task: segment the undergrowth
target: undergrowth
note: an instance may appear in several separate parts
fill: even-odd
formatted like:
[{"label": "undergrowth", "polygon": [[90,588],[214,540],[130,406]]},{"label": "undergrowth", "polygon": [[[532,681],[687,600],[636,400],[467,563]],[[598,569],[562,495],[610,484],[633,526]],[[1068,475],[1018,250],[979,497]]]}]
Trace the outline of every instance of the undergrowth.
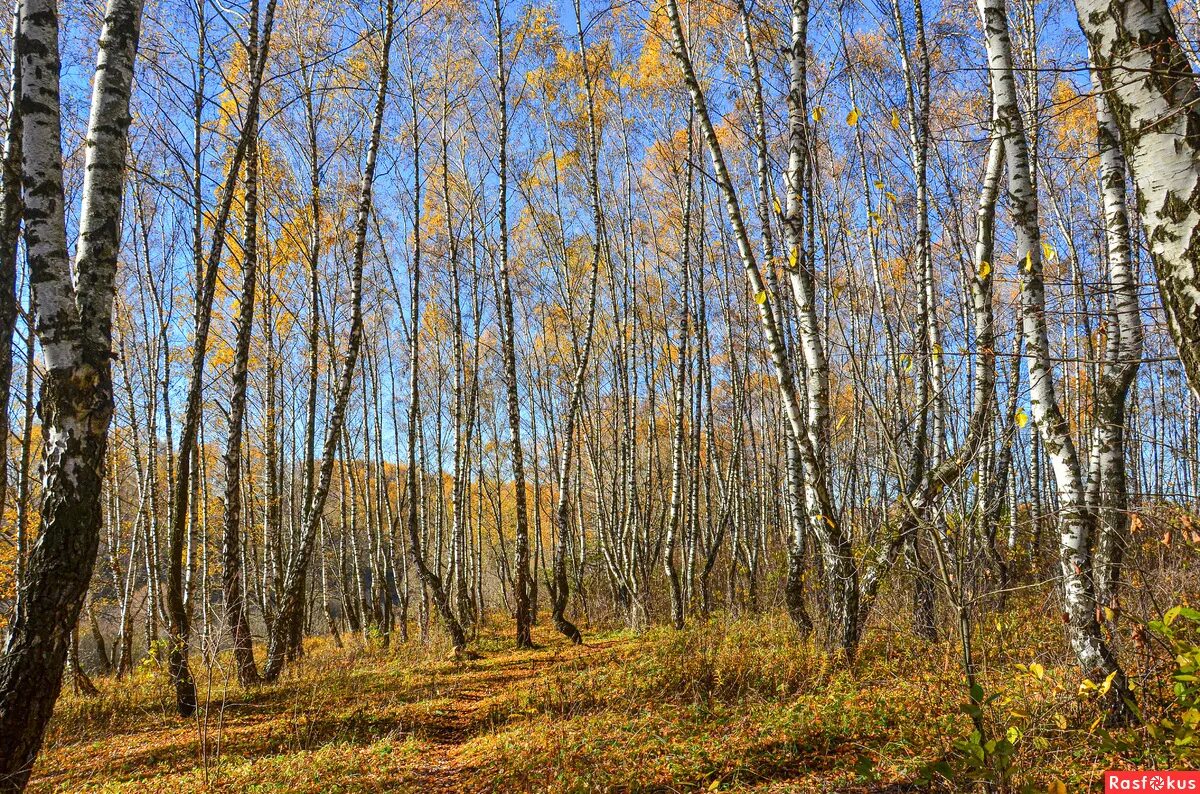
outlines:
[{"label": "undergrowth", "polygon": [[444,642],[335,647],[323,638],[306,642],[306,656],[274,684],[242,691],[223,655],[196,666],[204,707],[193,722],[173,716],[165,672],[152,660],[123,681],[100,679],[98,697],[63,694],[31,785],[34,791],[552,791],[725,790],[801,791],[959,790],[990,782],[996,791],[1094,791],[1104,768],[1196,764],[1196,730],[1200,721],[1200,614],[1184,608],[1150,626],[1136,653],[1126,654],[1146,723],[1112,732],[1102,726],[1097,682],[1081,681],[1047,612],[1053,605],[1029,599],[1013,607],[1003,618],[978,627],[982,736],[974,731],[954,641],[927,644],[882,620],[868,633],[852,666],[823,650],[819,638],[800,638],[782,614],[694,621],[683,631],[657,627],[637,636],[620,631],[588,635],[585,647],[572,647],[545,625],[537,628],[538,650],[514,652],[505,624],[488,625],[474,645],[483,658],[465,663],[449,660]]}]

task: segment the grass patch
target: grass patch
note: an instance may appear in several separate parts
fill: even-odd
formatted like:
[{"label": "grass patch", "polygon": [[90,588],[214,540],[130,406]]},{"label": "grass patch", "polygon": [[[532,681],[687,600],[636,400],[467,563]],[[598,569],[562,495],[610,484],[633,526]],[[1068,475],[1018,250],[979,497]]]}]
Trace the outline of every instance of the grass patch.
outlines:
[{"label": "grass patch", "polygon": [[[461,663],[447,659],[444,642],[336,649],[325,640],[309,640],[305,657],[273,685],[241,690],[226,659],[196,670],[204,706],[195,721],[180,721],[173,713],[165,673],[152,662],[124,681],[99,680],[101,695],[89,698],[67,693],[60,702],[31,785],[32,791],[540,791],[727,790],[838,791],[929,790],[917,782],[929,764],[961,755],[954,743],[970,735],[971,723],[959,708],[966,699],[954,642],[926,645],[902,631],[870,630],[852,667],[795,634],[784,615],[697,622],[680,632],[660,627],[637,636],[618,631],[589,635],[586,646],[572,646],[546,626],[537,627],[534,650],[514,651],[508,625],[488,625],[477,644],[481,659]],[[981,628],[981,681],[989,697],[987,728],[997,736],[1016,737],[1008,789],[1034,791],[1061,780],[1073,791],[1094,788],[1104,767],[1128,768],[1149,757],[1144,744],[1111,742],[1095,724],[1096,704],[1078,693],[1079,679],[1044,604],[1026,601],[1010,617]],[[1149,693],[1164,691],[1165,667],[1130,661]]]}]

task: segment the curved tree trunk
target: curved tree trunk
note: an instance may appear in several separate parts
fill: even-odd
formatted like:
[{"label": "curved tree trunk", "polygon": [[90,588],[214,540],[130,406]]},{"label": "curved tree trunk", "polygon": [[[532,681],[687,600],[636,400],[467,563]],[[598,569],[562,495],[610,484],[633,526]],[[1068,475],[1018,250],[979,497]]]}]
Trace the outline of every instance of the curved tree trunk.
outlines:
[{"label": "curved tree trunk", "polygon": [[519,649],[532,647],[531,631],[534,619],[531,602],[529,529],[524,458],[521,440],[521,422],[517,375],[513,302],[510,274],[507,184],[508,164],[508,68],[505,64],[503,9],[502,0],[495,0],[493,7],[495,18],[495,42],[497,50],[497,82],[499,122],[498,160],[499,178],[499,254],[497,264],[502,359],[507,398],[507,417],[509,426],[514,487],[514,501],[516,517],[515,536],[515,558],[516,644]]},{"label": "curved tree trunk", "polygon": [[440,572],[440,564],[432,568],[425,557],[421,530],[423,464],[424,456],[418,456],[418,439],[420,432],[420,309],[423,296],[421,290],[421,257],[422,253],[421,222],[422,200],[420,162],[420,136],[418,92],[411,70],[409,88],[413,118],[413,145],[414,155],[413,178],[414,248],[409,282],[410,340],[409,383],[410,401],[407,422],[408,437],[406,490],[408,499],[406,520],[410,554],[421,582],[432,598],[450,636],[455,654],[461,654],[466,648],[466,636],[459,618],[455,613]]},{"label": "curved tree trunk", "polygon": [[583,642],[579,630],[565,615],[569,594],[569,586],[566,569],[570,519],[569,492],[577,422],[582,400],[584,383],[594,340],[599,270],[602,248],[603,218],[601,210],[598,178],[599,134],[595,117],[594,94],[583,29],[581,3],[577,0],[574,5],[588,116],[588,185],[593,219],[592,264],[589,279],[588,316],[582,349],[578,355],[572,380],[557,476],[558,497],[555,505],[554,520],[555,537],[553,553],[553,574],[549,583],[552,620],[558,630],[575,643]]},{"label": "curved tree trunk", "polygon": [[171,643],[168,653],[168,668],[176,693],[176,703],[180,716],[189,717],[196,709],[196,690],[189,663],[190,616],[185,594],[184,571],[184,547],[193,477],[192,468],[196,454],[201,421],[204,372],[217,278],[226,242],[226,233],[238,178],[250,145],[250,124],[257,119],[261,86],[274,18],[276,0],[269,0],[265,15],[261,53],[252,66],[245,127],[240,135],[222,188],[219,208],[213,227],[211,247],[203,269],[198,273],[196,317],[190,379],[177,457],[178,467],[173,484],[168,542],[167,610]]},{"label": "curved tree trunk", "polygon": [[1005,0],[980,0],[979,7],[983,23],[993,97],[994,123],[1003,139],[1008,179],[1007,188],[1016,239],[1017,265],[1021,275],[1022,324],[1028,356],[1032,415],[1055,477],[1059,501],[1060,559],[1068,633],[1075,655],[1086,676],[1102,679],[1114,675],[1111,688],[1114,719],[1124,719],[1129,714],[1125,701],[1130,695],[1124,673],[1102,635],[1096,613],[1089,536],[1094,519],[1089,510],[1078,455],[1065,418],[1058,403],[1048,339],[1037,196],[1032,183],[1027,142],[1017,96]]},{"label": "curved tree trunk", "polygon": [[1109,287],[1112,297],[1108,338],[1096,398],[1096,418],[1093,434],[1093,446],[1097,460],[1090,473],[1089,500],[1097,521],[1097,534],[1095,550],[1096,596],[1099,604],[1115,609],[1124,553],[1129,541],[1128,489],[1126,479],[1125,454],[1126,399],[1137,373],[1142,352],[1142,332],[1136,274],[1130,253],[1130,232],[1127,212],[1125,159],[1120,148],[1120,131],[1110,110],[1108,100],[1102,90],[1096,93],[1101,188],[1104,213]]},{"label": "curved tree trunk", "polygon": [[[299,546],[289,560],[279,607],[270,633],[267,660],[263,675],[267,681],[274,681],[282,671],[288,652],[293,644],[292,629],[302,614],[307,593],[306,576],[329,489],[347,407],[354,382],[355,365],[362,345],[363,329],[362,297],[367,235],[372,205],[372,192],[388,86],[390,57],[394,26],[394,0],[388,0],[386,6],[379,80],[376,93],[372,124],[360,187],[356,217],[351,280],[351,320],[345,358],[333,405],[328,421],[317,480],[300,529]],[[271,0],[268,12],[269,19],[275,0]]]},{"label": "curved tree trunk", "polygon": [[[232,639],[235,663],[239,683],[243,686],[253,685],[259,681],[242,584],[241,480],[242,439],[246,409],[247,381],[257,278],[257,252],[258,118],[247,118],[245,134],[248,139],[245,172],[242,284],[235,324],[235,352],[230,400],[229,433],[224,459],[225,477],[225,500],[222,584],[226,615]],[[258,1],[252,0],[247,51],[247,63],[258,63]]]}]

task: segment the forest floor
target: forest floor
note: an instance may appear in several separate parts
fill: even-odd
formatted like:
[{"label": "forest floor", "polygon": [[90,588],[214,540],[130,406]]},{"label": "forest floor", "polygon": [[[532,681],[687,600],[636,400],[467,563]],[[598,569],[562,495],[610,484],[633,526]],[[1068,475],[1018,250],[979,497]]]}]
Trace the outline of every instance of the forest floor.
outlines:
[{"label": "forest floor", "polygon": [[[415,791],[667,791],[708,790],[893,792],[929,790],[919,779],[932,762],[954,757],[953,743],[970,736],[971,722],[959,708],[966,698],[954,641],[925,646],[902,630],[880,627],[870,632],[854,665],[848,667],[795,634],[780,614],[703,623],[680,632],[657,628],[638,636],[621,632],[585,632],[585,645],[572,646],[543,624],[535,630],[536,650],[513,651],[508,624],[488,625],[472,646],[481,658],[461,663],[447,659],[445,645],[415,641],[385,649],[311,639],[304,656],[275,684],[242,690],[225,658],[193,667],[206,708],[187,722],[173,715],[164,671],[150,659],[126,680],[96,679],[101,694],[85,698],[66,685],[30,787],[30,791]],[[980,659],[984,685],[995,697],[988,708],[988,730],[1017,739],[1006,775],[1042,790],[1094,791],[1102,769],[1122,761],[1095,748],[1094,707],[1077,694],[1079,678],[1067,663],[1061,634],[1041,612],[1054,609],[1047,602],[989,626]],[[960,783],[977,771],[959,762]]]}]

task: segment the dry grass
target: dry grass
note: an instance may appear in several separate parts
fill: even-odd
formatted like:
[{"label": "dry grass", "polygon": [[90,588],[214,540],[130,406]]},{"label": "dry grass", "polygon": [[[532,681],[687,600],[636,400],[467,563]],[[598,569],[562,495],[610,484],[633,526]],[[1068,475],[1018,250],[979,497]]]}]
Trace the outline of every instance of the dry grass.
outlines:
[{"label": "dry grass", "polygon": [[[306,657],[275,684],[245,691],[234,683],[227,659],[198,672],[207,707],[194,722],[174,717],[163,670],[150,663],[127,681],[99,680],[99,697],[63,695],[31,786],[32,791],[535,791],[636,790],[911,791],[927,763],[953,756],[952,742],[970,732],[970,722],[958,708],[966,699],[954,644],[925,646],[901,631],[870,631],[854,667],[848,668],[794,633],[781,615],[694,624],[681,633],[659,628],[637,637],[621,633],[590,635],[586,647],[572,647],[543,625],[536,631],[537,651],[512,651],[506,624],[490,625],[475,646],[484,658],[463,664],[445,660],[446,646],[414,642],[387,651],[334,647],[323,639],[308,642]],[[1043,607],[1026,602],[1013,617],[983,630],[983,686],[996,697],[987,713],[991,730],[1021,729],[1011,778],[1014,791],[1060,779],[1073,791],[1092,789],[1105,766],[1132,766],[1138,759],[1103,750],[1094,728],[1095,706],[1075,693],[1079,681],[1066,661],[1061,633]],[[1015,664],[1044,664],[1042,676],[1016,671]]]}]

